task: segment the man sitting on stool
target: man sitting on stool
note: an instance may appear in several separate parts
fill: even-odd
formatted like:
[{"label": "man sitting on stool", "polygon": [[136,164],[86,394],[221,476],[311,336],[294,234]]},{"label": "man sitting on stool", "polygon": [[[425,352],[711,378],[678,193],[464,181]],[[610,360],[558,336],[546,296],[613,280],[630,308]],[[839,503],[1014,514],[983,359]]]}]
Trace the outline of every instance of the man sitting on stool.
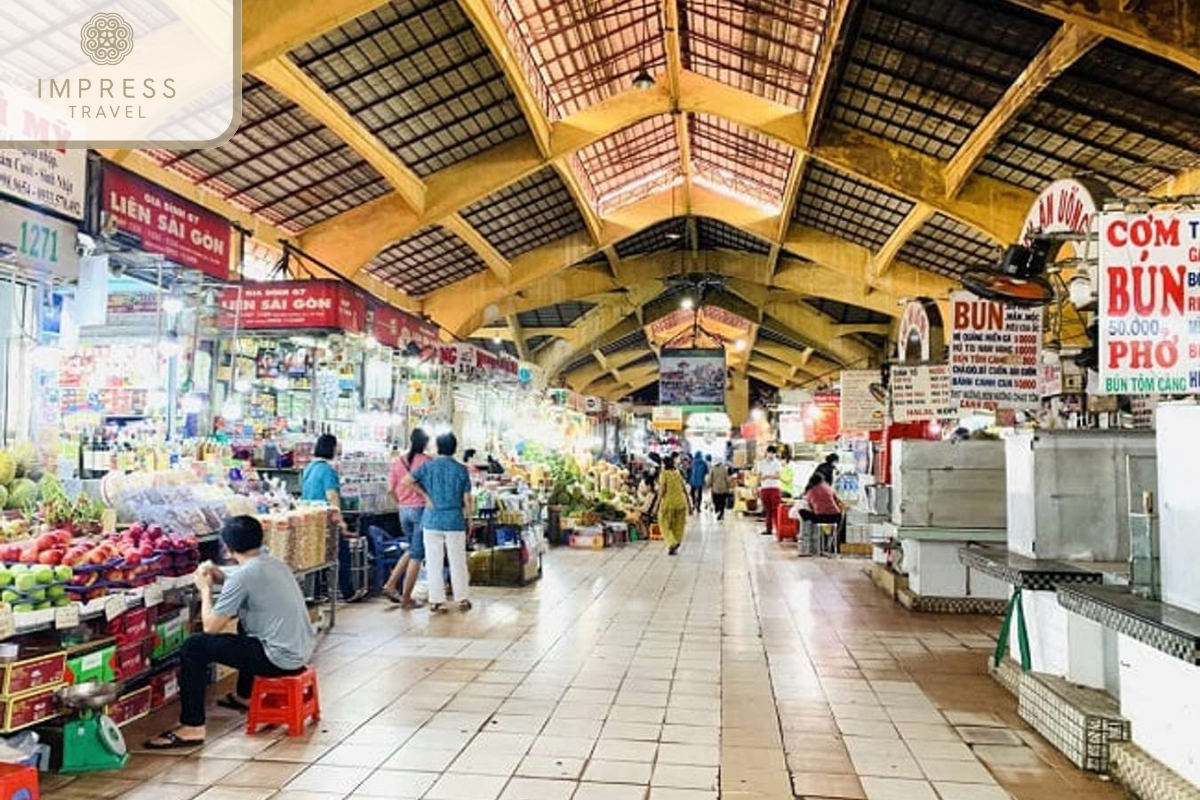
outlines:
[{"label": "man sitting on stool", "polygon": [[[238,566],[222,570],[209,563],[201,565],[193,577],[200,594],[203,632],[188,637],[182,650],[179,682],[181,707],[180,726],[147,742],[145,748],[160,750],[202,746],[206,738],[205,697],[210,663],[222,664],[238,670],[236,693],[227,694],[217,705],[243,711],[247,710],[255,676],[273,677],[300,671],[309,663],[316,641],[303,596],[293,573],[284,562],[262,551],[263,531],[259,520],[249,516],[239,516],[226,521],[220,536]],[[238,634],[222,633],[235,618],[238,622]],[[214,602],[212,585],[221,584],[222,590]]]}]

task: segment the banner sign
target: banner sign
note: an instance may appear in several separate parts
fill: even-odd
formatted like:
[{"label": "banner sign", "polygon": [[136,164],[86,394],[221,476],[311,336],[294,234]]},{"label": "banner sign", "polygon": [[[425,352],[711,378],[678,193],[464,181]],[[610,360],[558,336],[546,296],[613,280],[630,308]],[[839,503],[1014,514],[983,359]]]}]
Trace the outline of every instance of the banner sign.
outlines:
[{"label": "banner sign", "polygon": [[899,423],[929,421],[950,418],[956,414],[951,399],[950,369],[948,365],[892,366],[890,373],[890,384],[892,399],[893,421]]},{"label": "banner sign", "polygon": [[782,444],[789,445],[799,444],[805,442],[804,420],[800,411],[781,411],[778,418],[779,440]]},{"label": "banner sign", "polygon": [[[83,219],[86,188],[86,150],[64,150],[42,149],[28,150],[0,149],[0,193],[58,214],[77,222]],[[73,253],[74,241],[69,246]]]},{"label": "banner sign", "polygon": [[681,431],[683,428],[683,411],[681,407],[661,406],[657,406],[652,409],[652,427],[657,430],[676,431]]},{"label": "banner sign", "polygon": [[240,311],[238,326],[240,330],[282,330],[333,329],[353,333],[363,333],[365,324],[366,306],[363,296],[341,283],[329,280],[302,281],[243,284],[239,306],[238,288],[225,289],[220,297],[222,306],[232,311],[222,319],[223,327],[233,327],[233,311]]},{"label": "banner sign", "polygon": [[663,349],[660,355],[659,401],[661,405],[724,405],[726,397],[726,368],[725,351],[721,349]]},{"label": "banner sign", "polygon": [[816,393],[812,403],[806,406],[804,410],[805,440],[811,442],[831,442],[836,440],[838,435],[840,411],[842,396],[838,391],[824,391]]},{"label": "banner sign", "polygon": [[1200,394],[1200,210],[1156,210],[1142,213],[1114,212],[1101,214],[1099,276],[1099,393],[1104,394]]},{"label": "banner sign", "polygon": [[106,162],[102,174],[102,210],[105,218],[113,220],[120,232],[135,238],[143,251],[160,255],[181,266],[197,269],[220,280],[228,280],[230,276],[231,242],[232,227],[227,220],[142,178]]},{"label": "banner sign", "polygon": [[982,299],[967,291],[960,291],[951,296],[951,333],[950,364],[952,397],[960,407],[1011,410],[1037,408],[1040,404],[1040,362],[1042,331],[1042,308],[1022,308]]},{"label": "banner sign", "polygon": [[482,349],[466,343],[442,344],[439,349],[439,362],[442,366],[453,369],[458,376],[468,380],[517,381],[520,367],[519,362],[507,356],[499,356]]},{"label": "banner sign", "polygon": [[1054,181],[1041,192],[1028,212],[1022,227],[1022,241],[1027,245],[1035,235],[1052,236],[1058,234],[1085,234],[1094,231],[1098,215],[1099,202],[1111,195],[1107,188],[1096,182],[1069,178]]},{"label": "banner sign", "polygon": [[885,420],[886,407],[872,395],[870,389],[872,385],[880,382],[881,376],[879,370],[846,370],[841,373],[840,429],[842,433],[864,432],[882,430]]},{"label": "banner sign", "polygon": [[372,333],[381,344],[403,351],[413,342],[423,350],[441,345],[437,328],[432,324],[390,306],[373,305]]}]

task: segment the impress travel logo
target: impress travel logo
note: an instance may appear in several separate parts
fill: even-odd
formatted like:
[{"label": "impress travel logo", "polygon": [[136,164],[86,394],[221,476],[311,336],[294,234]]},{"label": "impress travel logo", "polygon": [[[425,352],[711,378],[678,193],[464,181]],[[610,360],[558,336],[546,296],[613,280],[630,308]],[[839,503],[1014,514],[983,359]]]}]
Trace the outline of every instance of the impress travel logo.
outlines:
[{"label": "impress travel logo", "polygon": [[5,20],[6,47],[0,50],[0,147],[74,149],[201,149],[222,144],[236,132],[241,116],[241,0],[191,0],[160,3],[137,0],[81,0],[68,9],[42,5],[34,15],[25,0],[0,0],[0,18]]}]

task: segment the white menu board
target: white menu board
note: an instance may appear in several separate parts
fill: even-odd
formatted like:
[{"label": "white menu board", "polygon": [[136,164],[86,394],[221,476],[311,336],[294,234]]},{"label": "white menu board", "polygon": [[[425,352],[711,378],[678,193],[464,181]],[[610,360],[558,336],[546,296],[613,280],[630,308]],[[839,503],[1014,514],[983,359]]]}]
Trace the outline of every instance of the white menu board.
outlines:
[{"label": "white menu board", "polygon": [[970,292],[960,291],[951,296],[951,337],[950,354],[951,394],[957,405],[964,408],[1003,409],[1013,410],[1035,408],[1040,404],[1040,361],[1042,330],[1042,308],[1022,308],[980,298]]},{"label": "white menu board", "polygon": [[885,405],[872,396],[870,389],[871,385],[880,382],[880,374],[878,370],[846,370],[841,373],[841,381],[840,432],[847,433],[881,430],[884,424],[886,410]]},{"label": "white menu board", "polygon": [[951,399],[949,365],[919,365],[915,366],[892,366],[890,374],[893,420],[898,423],[929,421],[949,418],[957,414]]}]

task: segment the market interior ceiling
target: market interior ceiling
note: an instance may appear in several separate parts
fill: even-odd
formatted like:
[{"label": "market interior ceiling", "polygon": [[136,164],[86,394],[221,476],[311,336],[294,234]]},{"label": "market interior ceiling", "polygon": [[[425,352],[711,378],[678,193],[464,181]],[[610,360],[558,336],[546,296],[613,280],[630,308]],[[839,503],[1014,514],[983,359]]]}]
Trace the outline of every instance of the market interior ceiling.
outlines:
[{"label": "market interior ceiling", "polygon": [[[230,143],[205,151],[108,151],[104,154],[242,223],[267,242],[288,239],[329,269],[402,308],[423,312],[455,335],[501,342],[578,389],[618,399],[657,379],[652,346],[713,338],[713,319],[743,320],[746,346],[734,352],[735,370],[776,386],[804,383],[877,358],[903,297],[945,298],[965,269],[996,261],[1002,246],[1014,242],[1036,191],[1056,177],[1091,176],[1123,195],[1200,192],[1200,20],[1176,0],[692,0],[248,0],[243,5],[243,123]],[[703,291],[702,312],[688,325],[668,319],[684,292]],[[636,88],[642,70],[653,83]]]}]

